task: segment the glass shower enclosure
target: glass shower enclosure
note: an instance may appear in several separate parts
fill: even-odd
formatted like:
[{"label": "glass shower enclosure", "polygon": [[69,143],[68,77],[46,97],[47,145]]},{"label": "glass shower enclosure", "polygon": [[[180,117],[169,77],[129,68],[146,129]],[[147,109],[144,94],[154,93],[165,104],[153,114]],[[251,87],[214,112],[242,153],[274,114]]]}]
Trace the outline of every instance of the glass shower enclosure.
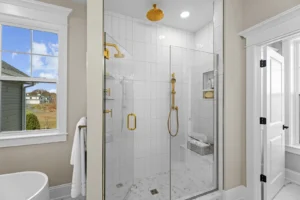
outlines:
[{"label": "glass shower enclosure", "polygon": [[149,60],[146,52],[132,52],[131,48],[105,33],[105,61],[104,130],[104,159],[105,163],[104,178],[104,184],[105,200],[149,200],[153,199],[172,200],[178,200],[191,199],[218,190],[218,176],[217,97],[218,92],[217,65],[217,55],[186,48],[171,46],[165,46],[158,50],[158,55]]}]

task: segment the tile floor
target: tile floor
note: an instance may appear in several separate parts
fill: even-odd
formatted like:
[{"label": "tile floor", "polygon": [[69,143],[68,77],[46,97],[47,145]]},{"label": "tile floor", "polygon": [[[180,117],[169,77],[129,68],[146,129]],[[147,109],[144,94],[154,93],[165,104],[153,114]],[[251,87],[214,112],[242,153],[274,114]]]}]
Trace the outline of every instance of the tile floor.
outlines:
[{"label": "tile floor", "polygon": [[300,185],[297,185],[293,183],[287,183],[285,186],[274,199],[275,200],[299,200],[300,198]]},{"label": "tile floor", "polygon": [[[190,151],[185,161],[172,162],[172,175],[170,180],[170,172],[161,173],[157,174],[157,175],[141,179],[134,180],[134,184],[130,183],[123,183],[123,187],[118,189],[113,189],[107,192],[107,196],[109,200],[155,200],[167,200],[171,199],[176,200],[180,200],[199,195],[206,192],[210,191],[214,189],[213,184],[213,155],[204,156],[200,156],[200,155]],[[150,191],[156,189],[158,193],[153,195]],[[170,181],[172,186],[170,195]],[[130,186],[132,186],[128,193],[127,191]],[[123,195],[127,193],[126,197]]]}]

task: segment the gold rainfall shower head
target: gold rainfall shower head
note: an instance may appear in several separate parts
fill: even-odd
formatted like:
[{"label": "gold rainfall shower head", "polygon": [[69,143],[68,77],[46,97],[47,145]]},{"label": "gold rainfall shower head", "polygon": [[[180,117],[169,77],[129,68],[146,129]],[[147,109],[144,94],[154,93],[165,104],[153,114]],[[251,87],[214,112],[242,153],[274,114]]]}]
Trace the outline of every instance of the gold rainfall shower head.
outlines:
[{"label": "gold rainfall shower head", "polygon": [[153,4],[153,8],[152,9],[148,11],[147,16],[147,17],[150,21],[154,21],[153,22],[162,20],[164,17],[164,12],[160,9],[158,9],[156,4]]}]

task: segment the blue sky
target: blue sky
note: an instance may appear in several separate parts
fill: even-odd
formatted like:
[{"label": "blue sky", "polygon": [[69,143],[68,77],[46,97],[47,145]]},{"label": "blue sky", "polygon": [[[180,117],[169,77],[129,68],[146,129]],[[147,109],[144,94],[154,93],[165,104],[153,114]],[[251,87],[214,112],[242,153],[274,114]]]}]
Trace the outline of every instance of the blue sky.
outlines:
[{"label": "blue sky", "polygon": [[[5,52],[2,52],[2,60],[30,76],[35,77],[53,79],[57,78],[58,57],[58,35],[55,33],[45,32],[15,27],[3,25],[2,28],[2,50]],[[37,85],[28,89],[29,92],[36,89],[42,89],[47,90],[52,92],[56,92],[56,84],[37,84]],[[28,54],[20,54],[23,53],[29,53],[32,52],[32,56]]]}]

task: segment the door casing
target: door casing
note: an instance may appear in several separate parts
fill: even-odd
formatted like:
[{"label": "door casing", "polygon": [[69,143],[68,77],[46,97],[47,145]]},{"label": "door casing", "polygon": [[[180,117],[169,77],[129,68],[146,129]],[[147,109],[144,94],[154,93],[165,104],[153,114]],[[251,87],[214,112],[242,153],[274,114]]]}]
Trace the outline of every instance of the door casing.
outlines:
[{"label": "door casing", "polygon": [[258,119],[261,117],[261,71],[260,67],[261,53],[261,47],[272,43],[300,35],[300,5],[299,5],[291,9],[277,15],[246,30],[239,33],[240,36],[246,39],[246,100],[246,150],[247,198],[250,199],[261,200],[262,193],[260,180],[261,168],[261,157],[260,148],[262,143],[260,135],[261,130],[261,126]]}]

